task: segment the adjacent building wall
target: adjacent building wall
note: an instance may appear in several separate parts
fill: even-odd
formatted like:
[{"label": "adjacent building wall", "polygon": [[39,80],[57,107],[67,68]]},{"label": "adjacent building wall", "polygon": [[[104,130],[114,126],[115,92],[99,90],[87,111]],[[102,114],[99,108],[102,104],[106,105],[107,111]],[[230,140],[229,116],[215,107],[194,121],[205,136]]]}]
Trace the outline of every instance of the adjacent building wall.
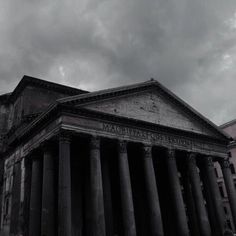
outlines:
[{"label": "adjacent building wall", "polygon": [[[234,144],[236,141],[236,121],[232,121],[234,122],[229,122],[219,127],[223,130],[223,131],[231,137],[232,137],[232,142],[229,146],[229,155],[231,156],[230,161],[231,164],[230,165],[231,172],[234,180],[235,187],[236,189],[236,147]],[[215,172],[218,179],[218,183],[222,199],[225,213],[227,217],[229,227],[232,227],[233,229],[233,222],[229,204],[229,200],[228,200],[226,188],[224,183],[223,176],[221,169],[219,165],[215,165]]]}]

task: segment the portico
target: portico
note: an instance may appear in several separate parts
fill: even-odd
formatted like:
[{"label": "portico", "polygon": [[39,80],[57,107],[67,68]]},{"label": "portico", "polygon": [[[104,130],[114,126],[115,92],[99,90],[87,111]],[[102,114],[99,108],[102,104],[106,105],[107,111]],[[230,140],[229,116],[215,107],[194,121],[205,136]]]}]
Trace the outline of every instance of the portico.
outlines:
[{"label": "portico", "polygon": [[[29,175],[24,175],[25,181],[25,186],[30,186],[30,201],[24,201],[24,208],[29,211],[28,228],[24,235],[61,236],[78,235],[107,236],[122,235],[129,236],[144,235],[161,236],[168,235],[191,236],[200,235],[209,236],[213,235],[222,236],[225,225],[225,217],[213,165],[213,161],[221,163],[229,197],[233,216],[236,216],[236,196],[229,170],[227,148],[228,138],[211,123],[155,81],[150,81],[145,83],[99,92],[89,93],[60,100],[46,112],[39,117],[18,136],[21,141],[19,161],[27,160],[26,173],[31,173],[29,182]],[[26,197],[28,189],[24,187]]]},{"label": "portico", "polygon": [[[168,232],[170,225],[167,220],[172,217],[170,221],[174,231],[181,235],[192,235],[189,221],[192,216],[188,214],[189,205],[185,197],[187,191],[181,181],[186,181],[183,177],[180,165],[186,164],[188,172],[186,178],[188,178],[194,205],[196,210],[197,228],[202,235],[211,235],[211,227],[215,235],[222,235],[224,224],[224,216],[213,166],[211,156],[170,148],[163,147],[152,144],[140,143],[117,139],[107,140],[107,137],[90,135],[77,136],[72,133],[63,131],[54,145],[58,145],[59,153],[49,154],[47,148],[42,151],[41,165],[38,163],[39,159],[32,158],[32,177],[37,176],[41,170],[43,176],[42,181],[31,181],[31,189],[48,189],[38,194],[31,194],[30,206],[40,199],[44,199],[41,208],[41,220],[37,211],[31,211],[30,216],[35,221],[30,223],[29,227],[35,235],[35,225],[40,225],[42,235],[53,235],[58,231],[58,235],[72,235],[73,231],[84,235],[137,235],[141,232],[150,235],[165,235],[164,232]],[[165,187],[170,195],[170,201],[166,202],[158,196],[161,190],[160,177],[157,165],[161,165],[166,171]],[[134,172],[132,179],[130,170],[138,167],[130,167],[135,160],[128,160],[135,158],[143,166],[139,177]],[[86,185],[86,192],[72,190],[76,185],[71,185],[71,176],[77,179],[81,177],[79,189],[83,189]],[[106,220],[109,216],[113,219],[113,225],[110,234],[106,233]],[[147,221],[137,226],[137,222],[142,222],[141,207],[147,208]],[[213,204],[214,213],[208,205],[203,195],[209,190],[210,200]],[[80,215],[79,225],[73,225],[73,211],[77,212],[76,218]],[[82,173],[72,174],[73,166],[80,165],[79,170],[84,169]],[[137,178],[144,178],[140,187],[132,187]],[[104,155],[107,144],[112,146],[116,149],[108,151],[109,156]],[[204,174],[203,189],[202,193],[199,171]],[[117,185],[104,188],[104,182],[109,182],[108,177],[112,183]],[[104,195],[110,196],[111,206],[104,200]],[[57,167],[55,160],[57,154],[60,158]],[[118,203],[121,207],[120,211],[113,205]],[[217,225],[210,226],[210,222],[217,221]],[[79,199],[80,204],[74,202],[73,198]],[[53,210],[58,206],[58,216]],[[53,181],[57,174],[58,182]],[[113,175],[116,175],[116,180],[112,180]],[[215,156],[213,161],[219,161]],[[56,202],[55,195],[59,195]],[[145,192],[141,193],[142,186]],[[56,224],[53,222],[58,222],[58,230]],[[142,203],[142,207],[136,206]],[[107,164],[108,170],[104,169]],[[133,196],[139,194],[144,196]],[[50,161],[55,163],[50,165]],[[108,171],[105,176],[104,171]],[[141,152],[136,156],[137,152]],[[43,169],[41,167],[44,162]]]},{"label": "portico", "polygon": [[[46,188],[51,191],[42,192],[43,205],[42,209],[41,228],[42,232],[47,232],[52,229],[60,235],[70,235],[74,232],[80,232],[80,235],[138,235],[142,234],[155,235],[171,235],[170,228],[180,235],[198,235],[193,229],[198,229],[201,235],[222,235],[224,228],[224,215],[213,165],[213,161],[227,162],[227,154],[222,146],[199,137],[192,138],[182,134],[167,133],[166,129],[161,132],[146,125],[145,129],[135,126],[127,125],[123,123],[110,123],[104,119],[102,121],[85,119],[80,115],[75,124],[71,124],[72,119],[69,115],[58,118],[64,122],[56,135],[52,135],[47,143],[51,141],[50,147],[54,147],[54,154],[50,154],[46,147],[39,146],[42,154],[41,160],[44,164],[43,174],[48,170],[48,175],[44,174],[42,190]],[[193,215],[189,213],[193,206],[195,210],[196,218],[195,227],[189,223]],[[78,224],[73,224],[73,215],[76,219],[79,214]],[[159,171],[160,165],[165,173],[165,179]],[[52,169],[48,167],[50,160],[55,162]],[[146,212],[147,220],[143,220],[142,211]],[[53,201],[58,194],[58,200],[50,204],[46,201]],[[58,216],[52,212],[58,206]],[[188,197],[192,197],[192,207],[189,203]],[[32,176],[39,171],[32,169]],[[53,222],[58,222],[58,229],[56,229]],[[58,182],[52,181],[56,174]],[[209,142],[205,150],[203,144]],[[86,132],[82,125],[86,123]],[[32,158],[33,167],[36,159]],[[189,189],[183,182],[188,182]],[[80,199],[78,204],[74,199]],[[207,193],[211,199],[208,200]],[[74,166],[79,166],[76,170]],[[31,202],[35,200],[31,197]],[[108,221],[112,219],[112,224]],[[42,223],[47,221],[47,225]],[[38,185],[42,184],[39,180]]]}]

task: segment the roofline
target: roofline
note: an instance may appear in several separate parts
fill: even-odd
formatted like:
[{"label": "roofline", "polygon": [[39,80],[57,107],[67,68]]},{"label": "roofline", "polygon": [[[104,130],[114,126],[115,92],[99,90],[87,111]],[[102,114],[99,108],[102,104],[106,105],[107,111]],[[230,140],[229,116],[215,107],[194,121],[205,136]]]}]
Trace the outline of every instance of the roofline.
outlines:
[{"label": "roofline", "polygon": [[219,126],[221,129],[224,128],[228,127],[236,123],[236,119],[234,119],[232,120],[227,122]]},{"label": "roofline", "polygon": [[9,98],[11,95],[11,93],[4,93],[6,94],[1,94],[0,97],[0,101],[3,101],[1,102],[6,103]]},{"label": "roofline", "polygon": [[85,94],[81,94],[68,97],[59,99],[57,101],[60,103],[66,103],[71,101],[75,101],[81,99],[85,97],[88,98],[101,95],[102,94],[109,94],[115,92],[115,93],[126,90],[130,90],[141,87],[146,86],[150,86],[151,83],[152,85],[154,81],[157,82],[156,80],[152,79],[147,81],[133,84],[129,85],[125,85],[111,88],[95,91]]},{"label": "roofline", "polygon": [[192,137],[194,136],[197,137],[201,137],[204,139],[213,140],[213,139],[218,142],[228,142],[227,140],[219,139],[221,138],[216,138],[206,135],[193,132],[172,127],[164,126],[140,120],[136,120],[136,119],[119,116],[112,114],[105,113],[100,111],[95,111],[84,108],[71,106],[58,103],[54,103],[56,104],[52,104],[44,114],[39,115],[39,117],[23,129],[20,135],[20,139],[27,137],[33,132],[40,127],[42,127],[40,124],[54,117],[54,118],[61,112],[65,112],[69,114],[73,114],[84,115],[94,116],[105,117],[109,120],[118,121],[123,121],[130,124],[134,125],[141,124],[145,126],[146,128],[149,127],[149,128],[154,127],[162,130],[166,129],[171,130],[175,132],[182,132],[182,133]]},{"label": "roofline", "polygon": [[183,106],[205,122],[215,130],[226,138],[230,140],[230,136],[222,130],[216,125],[197,111],[183,100],[176,95],[171,91],[164,86],[159,82],[157,80],[151,79],[150,80],[143,82],[130,85],[122,86],[114,88],[91,92],[88,94],[84,94],[72,96],[66,98],[58,99],[57,101],[62,104],[67,103],[75,102],[79,100],[90,99],[93,97],[100,96],[108,95],[113,93],[117,94],[123,91],[128,91],[133,90],[138,88],[156,86],[160,87],[163,91],[176,100]]},{"label": "roofline", "polygon": [[29,76],[26,75],[25,74],[9,97],[9,101],[13,102],[16,98],[22,91],[27,85],[32,85],[40,87],[44,87],[48,89],[50,89],[56,91],[64,92],[65,94],[72,95],[87,93],[88,93],[88,91],[82,90],[68,86],[59,84],[52,82],[44,80]]},{"label": "roofline", "polygon": [[217,131],[228,139],[231,139],[231,137],[226,133],[222,130],[215,124],[207,118],[200,113],[187,103],[179,97],[176,95],[171,91],[160,83],[161,82],[156,81],[162,89],[168,93],[172,96],[188,109],[192,111],[193,113],[203,120],[209,125],[216,129]]},{"label": "roofline", "polygon": [[158,81],[152,79],[148,81],[131,85],[118,87],[116,88],[102,90],[95,92],[88,93],[79,95],[73,96],[66,98],[59,99],[49,106],[47,110],[37,117],[27,128],[29,131],[32,128],[43,119],[44,119],[57,107],[61,105],[63,106],[68,105],[74,105],[70,103],[73,103],[81,99],[82,100],[90,99],[95,97],[95,98],[97,102],[97,97],[100,97],[104,99],[104,95],[109,95],[113,94],[113,96],[114,96],[121,93],[119,92],[124,92],[139,91],[144,88],[149,89],[153,86],[156,86],[166,93],[171,98],[178,102],[181,106],[192,113],[199,119],[206,124],[213,130],[218,132],[221,136],[228,140],[230,140],[230,136],[228,135],[224,132],[217,126],[198,112],[184,101],[177,96],[158,82]]}]

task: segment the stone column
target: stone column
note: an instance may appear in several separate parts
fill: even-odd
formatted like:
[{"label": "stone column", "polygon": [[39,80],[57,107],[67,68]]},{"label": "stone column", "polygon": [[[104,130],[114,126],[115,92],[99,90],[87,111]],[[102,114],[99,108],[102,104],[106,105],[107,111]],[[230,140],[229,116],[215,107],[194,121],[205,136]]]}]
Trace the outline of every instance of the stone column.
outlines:
[{"label": "stone column", "polygon": [[185,203],[187,210],[188,223],[190,234],[192,236],[198,236],[200,235],[199,230],[198,221],[196,213],[196,205],[194,201],[193,192],[192,194],[192,189],[188,175],[186,169],[182,172],[181,171],[183,181],[184,195],[185,195],[184,200],[185,198]]},{"label": "stone column", "polygon": [[31,191],[31,180],[32,168],[30,156],[28,156],[24,158],[25,165],[24,176],[24,193],[23,191],[24,196],[22,210],[22,220],[23,236],[28,236],[29,234],[29,226],[30,208],[30,194],[29,194]]},{"label": "stone column", "polygon": [[41,234],[41,203],[42,189],[41,178],[42,180],[41,165],[41,159],[37,156],[32,159],[32,167],[31,184],[30,203],[29,225],[29,235],[40,236]]},{"label": "stone column", "polygon": [[203,236],[211,236],[211,231],[207,213],[205,207],[204,200],[201,188],[201,183],[199,175],[196,164],[196,160],[195,159],[196,155],[192,153],[190,153],[187,161],[188,169],[188,175],[190,179],[191,187],[194,198],[194,200],[196,207],[197,219],[198,219],[200,235]]},{"label": "stone column", "polygon": [[219,189],[217,181],[215,174],[214,167],[212,159],[213,158],[209,156],[204,158],[204,162],[203,169],[204,173],[203,173],[206,179],[204,188],[208,188],[210,194],[211,200],[213,206],[214,212],[212,215],[214,214],[214,217],[217,223],[215,226],[217,228],[216,233],[217,231],[217,235],[223,235],[224,225],[224,215],[222,203],[222,199],[220,195]]},{"label": "stone column", "polygon": [[14,175],[13,179],[12,198],[12,203],[10,223],[10,234],[13,235],[20,234],[21,232],[21,224],[20,219],[21,211],[20,213],[21,207],[21,201],[20,197],[21,191],[21,161],[19,161],[14,164]]},{"label": "stone column", "polygon": [[186,212],[185,211],[185,207],[184,203],[180,184],[179,179],[177,167],[175,157],[175,151],[170,149],[168,149],[166,158],[168,175],[169,177],[169,185],[173,204],[175,217],[177,229],[177,235],[182,236],[189,236],[189,232],[188,228]]},{"label": "stone column", "polygon": [[92,137],[90,141],[90,177],[91,197],[92,223],[91,227],[92,235],[90,236],[106,236],[105,227],[104,204],[103,199],[103,195],[102,174],[101,166],[100,153],[100,139],[97,137]]},{"label": "stone column", "polygon": [[119,173],[121,192],[121,200],[123,219],[124,231],[124,235],[127,236],[135,236],[136,234],[136,229],[134,213],[133,201],[131,183],[130,176],[128,159],[127,152],[127,143],[124,141],[119,141],[118,158],[118,163]]},{"label": "stone column", "polygon": [[70,145],[71,141],[69,136],[65,134],[61,134],[59,138],[59,153],[58,180],[58,235],[61,236],[68,236],[72,235],[71,211],[71,176],[70,155]]},{"label": "stone column", "polygon": [[144,167],[144,177],[146,190],[147,198],[147,204],[150,212],[149,219],[151,230],[151,236],[164,236],[163,227],[161,213],[159,199],[154,169],[153,165],[152,154],[152,150],[151,146],[143,146]]},{"label": "stone column", "polygon": [[230,167],[230,163],[228,159],[225,159],[221,161],[220,162],[222,169],[224,180],[226,188],[229,201],[230,202],[230,206],[232,214],[235,227],[236,227],[236,191],[234,186],[233,179],[231,173]]},{"label": "stone column", "polygon": [[54,157],[52,151],[52,147],[48,146],[51,144],[46,144],[43,148],[43,176],[42,197],[42,204],[41,225],[41,235],[46,236],[54,236],[55,232],[55,201],[54,203],[55,195],[55,190],[54,177],[55,173],[54,168],[55,168]]}]

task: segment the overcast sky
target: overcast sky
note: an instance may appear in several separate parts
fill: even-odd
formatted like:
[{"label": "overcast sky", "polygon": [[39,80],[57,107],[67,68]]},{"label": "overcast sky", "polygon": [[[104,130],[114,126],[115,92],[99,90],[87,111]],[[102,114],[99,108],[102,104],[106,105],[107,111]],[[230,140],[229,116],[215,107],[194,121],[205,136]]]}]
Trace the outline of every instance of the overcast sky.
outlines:
[{"label": "overcast sky", "polygon": [[61,1],[37,0],[0,0],[0,93],[12,91],[24,74],[93,91],[96,90],[148,80],[152,77],[159,81],[216,124],[220,124],[236,118],[236,0],[93,0],[65,0]]}]

